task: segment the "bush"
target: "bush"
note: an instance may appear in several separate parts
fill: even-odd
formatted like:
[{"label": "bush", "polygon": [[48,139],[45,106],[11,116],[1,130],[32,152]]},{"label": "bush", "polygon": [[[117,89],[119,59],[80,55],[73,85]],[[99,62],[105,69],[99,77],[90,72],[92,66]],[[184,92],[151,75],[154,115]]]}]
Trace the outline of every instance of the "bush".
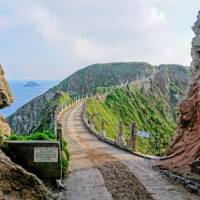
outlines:
[{"label": "bush", "polygon": [[55,134],[49,131],[46,131],[42,132],[36,132],[32,134],[28,135],[20,135],[12,133],[10,137],[9,136],[8,140],[26,140],[24,141],[29,140],[55,140],[56,138]]}]

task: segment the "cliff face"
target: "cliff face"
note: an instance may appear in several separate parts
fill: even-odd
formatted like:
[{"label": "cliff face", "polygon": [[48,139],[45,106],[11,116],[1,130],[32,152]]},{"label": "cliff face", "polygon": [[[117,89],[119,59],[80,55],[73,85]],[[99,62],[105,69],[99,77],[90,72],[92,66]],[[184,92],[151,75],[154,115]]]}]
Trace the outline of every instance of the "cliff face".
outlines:
[{"label": "cliff face", "polygon": [[173,110],[174,110],[177,105],[177,104],[183,97],[188,86],[189,86],[190,70],[186,67],[179,65],[161,65],[157,67],[155,71],[150,78],[155,86],[159,88],[162,93],[171,106]]},{"label": "cliff face", "polygon": [[0,64],[0,109],[1,109],[10,105],[13,101],[13,100],[8,84],[4,77],[4,72],[2,67]]},{"label": "cliff face", "polygon": [[[42,183],[37,177],[32,174],[29,173],[19,166],[14,163],[0,150],[0,199],[3,200],[13,199],[18,200],[24,199],[37,200],[41,199],[48,200],[52,198]],[[13,102],[12,96],[7,83],[3,75],[4,75],[2,67],[0,65],[0,108],[3,108],[9,105]],[[0,136],[7,134],[9,134],[10,130],[9,127],[3,117],[0,117]]]},{"label": "cliff face", "polygon": [[50,91],[44,94],[37,97],[26,104],[24,105],[13,114],[7,118],[9,124],[11,128],[14,133],[22,134],[26,134],[31,133],[32,130],[36,128],[38,121],[39,116],[40,118],[40,113],[44,110],[47,105],[48,104],[54,99],[55,93],[53,93]]},{"label": "cliff face", "polygon": [[179,119],[177,129],[177,133],[175,138],[169,149],[167,154],[173,156],[166,160],[159,163],[160,167],[163,169],[168,169],[179,174],[186,175],[190,174],[200,175],[200,11],[198,17],[193,27],[193,29],[195,36],[192,42],[192,51],[191,51],[193,62],[192,60],[193,82],[190,87],[186,98],[181,102],[179,109]]}]

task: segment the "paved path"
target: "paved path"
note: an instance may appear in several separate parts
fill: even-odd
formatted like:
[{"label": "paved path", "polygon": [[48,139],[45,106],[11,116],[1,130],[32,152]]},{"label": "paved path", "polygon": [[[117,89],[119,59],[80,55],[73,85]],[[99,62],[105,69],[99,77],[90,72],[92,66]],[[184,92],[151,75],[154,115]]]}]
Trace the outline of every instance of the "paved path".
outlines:
[{"label": "paved path", "polygon": [[100,141],[95,136],[91,135],[85,126],[82,121],[83,106],[82,102],[78,104],[66,112],[62,114],[61,118],[63,127],[64,127],[65,138],[68,142],[71,158],[69,168],[69,175],[64,179],[64,184],[67,189],[59,194],[59,200],[112,200],[110,199],[119,200],[149,200],[153,199],[158,200],[196,200],[200,198],[187,193],[181,186],[176,186],[170,183],[157,172],[152,169],[152,161],[146,160],[130,154]]}]

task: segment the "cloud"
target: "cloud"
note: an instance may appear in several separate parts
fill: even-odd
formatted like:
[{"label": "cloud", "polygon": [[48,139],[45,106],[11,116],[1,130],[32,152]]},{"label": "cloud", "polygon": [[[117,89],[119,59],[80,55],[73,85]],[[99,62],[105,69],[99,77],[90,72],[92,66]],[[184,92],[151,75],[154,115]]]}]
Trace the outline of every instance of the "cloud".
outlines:
[{"label": "cloud", "polygon": [[[0,1],[1,7],[5,9],[6,16],[0,16],[0,29],[5,27],[5,31],[11,29],[10,23],[8,19],[15,21],[9,34],[0,39],[1,45],[5,40],[5,46],[0,46],[0,57],[10,58],[11,51],[15,58],[10,61],[7,59],[8,64],[13,63],[20,68],[23,75],[30,73],[32,66],[35,70],[34,76],[46,77],[47,73],[49,77],[57,76],[63,78],[81,66],[98,62],[127,61],[146,61],[153,64],[170,63],[189,64],[190,58],[190,42],[192,35],[190,28],[193,18],[194,10],[197,6],[199,0],[193,0],[189,1],[183,0],[125,0],[62,0],[58,1],[48,0],[32,0],[28,1],[24,0],[19,1],[15,0]],[[14,51],[13,45],[17,46],[18,52]],[[182,11],[187,12],[187,15],[183,15]],[[182,5],[177,2],[184,2]],[[7,51],[3,51],[6,47]],[[189,10],[189,5],[192,5]]]},{"label": "cloud", "polygon": [[46,6],[46,8],[40,5],[33,3],[31,4],[29,4],[29,6],[25,8],[22,8],[21,13],[24,18],[34,27],[34,29],[36,32],[38,34],[46,41],[50,44],[58,44],[62,42],[65,37],[65,32],[63,29],[64,25],[63,27],[62,20],[58,17],[60,16],[53,14]]}]

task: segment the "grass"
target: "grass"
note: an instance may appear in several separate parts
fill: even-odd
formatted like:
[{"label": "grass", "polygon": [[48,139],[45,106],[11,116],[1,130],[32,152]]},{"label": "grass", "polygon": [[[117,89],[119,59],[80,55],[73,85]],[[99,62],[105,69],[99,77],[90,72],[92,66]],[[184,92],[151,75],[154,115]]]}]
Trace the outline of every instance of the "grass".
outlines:
[{"label": "grass", "polygon": [[19,140],[23,141],[32,140],[55,140],[56,138],[55,134],[51,133],[53,132],[47,131],[43,131],[45,132],[36,132],[32,134],[28,135],[21,135],[12,133],[10,137],[9,136],[8,140]]},{"label": "grass", "polygon": [[70,98],[69,94],[62,91],[58,91],[54,99],[44,105],[43,110],[42,108],[40,112],[38,115],[36,124],[32,130],[30,131],[33,132],[43,132],[47,130],[53,131],[54,130],[54,126],[53,119],[54,112],[56,108],[60,108],[70,103],[71,102],[71,98]]},{"label": "grass", "polygon": [[[143,153],[147,153],[151,154],[156,155],[164,154],[167,145],[171,138],[174,134],[175,130],[175,123],[172,112],[171,107],[165,99],[159,89],[153,87],[150,92],[145,91],[143,88],[139,89],[132,86],[128,86],[126,87],[113,89],[107,96],[105,100],[101,100],[95,97],[87,101],[87,115],[92,116],[95,123],[95,127],[98,132],[100,128],[100,119],[104,117],[105,124],[105,128],[106,136],[110,138],[115,138],[118,130],[117,130],[119,120],[123,122],[124,128],[124,135],[126,140],[128,141],[130,134],[129,128],[130,124],[134,122],[137,126],[137,129],[140,130],[145,131],[150,133],[150,138],[145,138],[137,136],[136,147],[136,151]],[[159,144],[154,145],[154,144],[159,138]]]}]

